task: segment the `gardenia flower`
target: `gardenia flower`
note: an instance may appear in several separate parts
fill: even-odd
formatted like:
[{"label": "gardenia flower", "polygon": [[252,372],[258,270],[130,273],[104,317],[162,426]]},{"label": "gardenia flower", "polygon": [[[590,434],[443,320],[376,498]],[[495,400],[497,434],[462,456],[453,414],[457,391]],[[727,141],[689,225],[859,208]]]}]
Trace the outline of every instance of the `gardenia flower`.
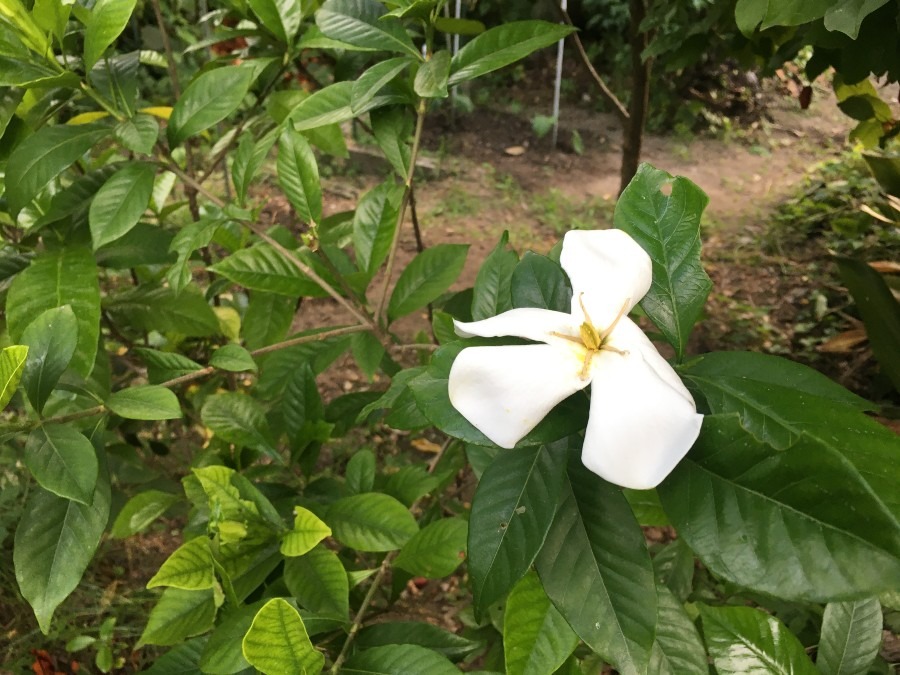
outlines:
[{"label": "gardenia flower", "polygon": [[620,230],[570,231],[565,235],[560,261],[573,286],[571,314],[536,308],[517,308],[478,322],[455,322],[458,335],[487,337],[516,336],[541,344],[468,347],[459,353],[449,374],[449,397],[455,409],[499,447],[511,448],[531,431],[553,407],[572,394],[591,385],[590,412],[582,450],[582,461],[588,469],[610,482],[629,488],[648,489],[657,486],[686,454],[698,436],[702,421],[690,394],[672,368],[627,314],[651,288],[652,264],[648,254],[628,234]]}]

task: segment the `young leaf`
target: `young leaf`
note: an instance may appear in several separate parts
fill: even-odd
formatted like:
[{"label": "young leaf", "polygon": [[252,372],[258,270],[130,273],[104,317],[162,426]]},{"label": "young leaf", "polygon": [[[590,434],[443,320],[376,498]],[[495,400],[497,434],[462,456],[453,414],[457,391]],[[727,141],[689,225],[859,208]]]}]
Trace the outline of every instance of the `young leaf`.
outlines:
[{"label": "young leaf", "polygon": [[817,671],[794,634],[778,619],[752,607],[714,607],[699,605],[703,626],[704,637],[718,673],[725,675],[742,675],[750,672],[771,673],[775,675],[816,675]]},{"label": "young leaf", "polygon": [[421,56],[400,22],[392,17],[383,17],[386,13],[384,6],[374,0],[327,0],[316,14],[316,24],[325,36],[354,46],[358,48],[409,54],[418,59]]},{"label": "young leaf", "polygon": [[91,505],[98,478],[98,462],[96,452],[90,441],[82,434],[69,425],[49,425],[34,430],[29,436],[25,449],[24,463],[40,485],[45,489],[62,498],[69,499],[87,506]]},{"label": "young leaf", "polygon": [[468,523],[460,518],[443,518],[428,525],[415,534],[403,547],[395,561],[395,566],[413,575],[436,579],[448,576],[453,573],[465,558]]},{"label": "young leaf", "polygon": [[304,555],[285,560],[284,581],[289,591],[301,606],[315,613],[345,621],[349,612],[349,586],[347,573],[337,555],[320,544]]},{"label": "young leaf", "polygon": [[[708,202],[707,194],[685,177],[676,177],[642,163],[636,175],[623,192],[616,205],[614,219],[615,227],[629,233],[649,254],[653,265],[653,280],[651,288],[639,304],[673,347],[679,360],[683,357],[690,331],[700,316],[712,285],[700,261],[700,218]],[[671,194],[663,194],[662,186],[671,186]]]},{"label": "young leaf", "polygon": [[517,61],[542,48],[552,45],[573,32],[574,28],[558,24],[535,20],[508,23],[491,29],[476,37],[462,48],[452,60],[449,84],[453,85],[476,78]]},{"label": "young leaf", "polygon": [[97,267],[90,251],[79,247],[71,246],[41,253],[33,259],[30,266],[18,274],[9,288],[6,307],[9,334],[14,342],[18,342],[31,322],[46,310],[69,305],[78,323],[77,345],[70,363],[72,370],[85,378],[94,366],[100,330],[100,296]]},{"label": "young leaf", "polygon": [[414,90],[421,98],[446,98],[448,94],[447,84],[450,70],[451,55],[447,49],[434,53],[430,59],[420,66],[414,81]]},{"label": "young leaf", "polygon": [[568,480],[564,481],[563,496],[547,538],[537,560],[537,569],[547,595],[582,640],[623,675],[634,675],[647,671],[653,645],[657,622],[657,591],[652,565],[642,532],[619,488],[599,479],[582,465],[577,452],[570,452],[568,468]]},{"label": "young leaf", "polygon": [[186,590],[199,590],[212,589],[216,583],[212,553],[210,549],[210,541],[204,534],[184,543],[171,554],[152,578],[147,582],[147,588],[164,586]]},{"label": "young leaf", "polygon": [[341,671],[345,675],[368,675],[374,673],[381,675],[459,675],[459,670],[444,656],[432,650],[413,644],[389,645],[363,650],[348,659]]},{"label": "young leaf", "polygon": [[283,673],[319,673],[325,665],[324,655],[317,651],[311,643],[302,619],[296,609],[283,599],[275,598],[270,600],[259,610],[242,642],[243,655],[249,663],[266,675],[279,675]]},{"label": "young leaf", "polygon": [[405,268],[398,279],[391,296],[388,306],[388,316],[391,321],[416,311],[439,297],[457,278],[466,260],[468,245],[450,244],[442,244],[427,249],[418,254]]},{"label": "young leaf", "polygon": [[165,646],[178,644],[187,638],[205,633],[214,625],[216,607],[213,589],[195,591],[172,588],[167,588],[151,611],[145,628],[135,648],[139,649],[144,645],[148,644]]},{"label": "young leaf", "polygon": [[331,526],[335,538],[345,545],[360,551],[376,552],[389,551],[401,548],[418,532],[418,527],[411,513],[399,501],[387,495],[378,493],[366,493],[343,498],[333,503],[327,511],[325,520]]},{"label": "young leaf", "polygon": [[28,347],[23,345],[15,345],[4,348],[0,352],[0,411],[8,404],[15,392],[21,379],[27,360]]},{"label": "young leaf", "polygon": [[210,359],[210,365],[216,368],[232,372],[257,371],[257,366],[252,356],[245,348],[233,343],[221,347],[215,351]]},{"label": "young leaf", "polygon": [[295,520],[293,529],[283,534],[281,540],[280,550],[283,555],[289,557],[303,556],[309,552],[326,537],[331,536],[331,529],[312,512],[297,505],[294,509]]},{"label": "young leaf", "polygon": [[99,190],[91,203],[89,214],[89,222],[94,250],[118,239],[130,231],[138,222],[148,207],[153,189],[155,174],[155,169],[152,165],[138,162],[126,166],[113,175]]},{"label": "young leaf", "polygon": [[479,270],[476,279],[473,290],[472,313],[472,319],[477,321],[486,318],[494,316],[513,308],[511,290],[512,277],[518,263],[518,256],[514,251],[508,250],[507,246],[509,237],[508,231],[505,231],[497,246],[488,256]]},{"label": "young leaf", "polygon": [[299,133],[287,127],[280,137],[277,166],[279,184],[290,201],[297,215],[303,222],[315,225],[322,219],[322,195],[316,158],[307,140]]},{"label": "young leaf", "polygon": [[136,0],[99,0],[93,6],[90,13],[90,18],[86,27],[84,41],[84,66],[86,72],[90,72],[94,66],[109,46],[113,44],[125,28],[129,21],[136,5]]},{"label": "young leaf", "polygon": [[133,386],[114,393],[105,401],[105,406],[114,413],[126,419],[153,420],[178,419],[183,416],[177,396],[170,390],[164,387],[156,385]]},{"label": "young leaf", "polygon": [[254,75],[251,69],[238,66],[226,66],[202,73],[192,81],[173,107],[167,128],[167,133],[170,146],[174,147],[186,139],[203,131],[224,119],[238,108],[246,95],[253,80]]},{"label": "young leaf", "polygon": [[171,506],[176,503],[179,499],[176,495],[158,490],[146,490],[129,499],[119,512],[111,528],[110,535],[116,538],[125,538],[142,531],[160,516]]},{"label": "young leaf", "polygon": [[515,586],[507,599],[503,623],[503,645],[507,675],[537,675],[556,672],[574,650],[579,640],[557,609],[552,605],[535,573],[530,571]]},{"label": "young leaf", "polygon": [[504,597],[529,568],[543,546],[555,513],[567,464],[567,454],[564,443],[501,452],[483,473],[473,500],[468,535],[468,568],[471,576],[475,607],[482,610]]},{"label": "young leaf", "polygon": [[882,640],[882,619],[881,605],[876,597],[863,600],[829,603],[825,609],[815,665],[822,675],[855,675],[867,673],[869,667],[878,655]]}]

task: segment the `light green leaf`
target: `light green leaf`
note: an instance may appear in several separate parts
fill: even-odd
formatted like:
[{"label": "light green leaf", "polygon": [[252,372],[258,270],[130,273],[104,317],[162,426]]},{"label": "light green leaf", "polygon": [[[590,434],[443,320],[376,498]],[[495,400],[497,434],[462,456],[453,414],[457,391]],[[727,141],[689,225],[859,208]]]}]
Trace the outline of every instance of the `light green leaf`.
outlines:
[{"label": "light green leaf", "polygon": [[289,591],[301,606],[315,613],[345,621],[349,613],[349,586],[347,573],[337,555],[322,545],[315,547],[306,554],[299,557],[293,557],[286,560],[284,570],[284,580]]},{"label": "light green leaf", "polygon": [[176,495],[158,490],[146,490],[129,499],[121,509],[112,526],[110,534],[116,538],[125,538],[142,531],[160,516],[171,506],[176,503],[179,499]]},{"label": "light green leaf", "polygon": [[378,552],[399,549],[418,532],[418,527],[412,515],[399,501],[385,494],[373,493],[367,493],[343,498],[333,503],[327,511],[325,520],[331,526],[335,538],[345,545],[360,551]]},{"label": "light green leaf", "polygon": [[91,71],[94,66],[109,46],[113,44],[125,28],[129,21],[136,5],[136,0],[98,0],[92,7],[84,38],[84,65],[87,72]]},{"label": "light green leaf", "polygon": [[[211,270],[238,284],[250,289],[294,297],[323,297],[327,295],[318,285],[302,274],[294,264],[278,251],[267,244],[258,244],[250,248],[240,250],[216,264],[210,267]],[[312,259],[307,248],[293,252],[318,273],[317,265]]]},{"label": "light green leaf", "polygon": [[825,14],[824,21],[826,29],[830,31],[839,31],[847,35],[853,40],[857,40],[862,22],[867,16],[887,3],[890,0],[842,0],[831,5]]},{"label": "light green leaf", "polygon": [[309,143],[303,135],[287,127],[280,137],[277,166],[279,184],[291,203],[297,215],[303,222],[314,225],[322,219],[322,195],[317,162]]},{"label": "light green leaf", "polygon": [[421,56],[399,20],[392,17],[383,17],[387,13],[384,6],[374,0],[327,0],[316,14],[316,23],[325,36],[359,48],[393,52],[407,53],[418,59]]},{"label": "light green leaf", "polygon": [[138,162],[129,164],[114,174],[99,190],[92,201],[89,212],[89,222],[94,250],[118,239],[131,230],[138,222],[148,207],[153,189],[155,174],[155,169],[152,165]]},{"label": "light green leaf", "polygon": [[212,355],[209,364],[216,368],[232,372],[257,371],[257,366],[251,354],[243,347],[237,344],[231,343],[218,348]]},{"label": "light green leaf", "polygon": [[114,130],[115,137],[128,149],[138,154],[151,155],[159,134],[159,124],[152,116],[145,114],[139,114],[120,123]]},{"label": "light green leaf", "polygon": [[378,62],[360,75],[354,83],[351,92],[351,108],[353,112],[358,114],[383,88],[412,63],[415,62],[409,57],[397,57]]},{"label": "light green leaf", "polygon": [[366,449],[362,449],[355,452],[348,462],[345,471],[345,479],[348,490],[352,493],[357,494],[363,493],[371,491],[374,484],[376,468],[376,459],[374,453],[370,450]]},{"label": "light green leaf", "polygon": [[250,628],[256,614],[267,601],[262,600],[237,608],[224,608],[220,615],[218,624],[211,633],[207,641],[198,665],[202,673],[213,675],[233,675],[251,667],[243,656],[242,641],[244,636]]},{"label": "light green leaf", "polygon": [[0,5],[0,21],[9,24],[16,29],[16,36],[23,40],[30,49],[42,57],[46,55],[50,45],[45,33],[32,17],[32,15],[19,0],[4,0]]},{"label": "light green leaf", "polygon": [[402,186],[396,185],[391,180],[378,185],[364,194],[359,200],[353,219],[353,244],[357,264],[360,270],[372,277],[388,256],[396,227],[400,202],[403,192]]},{"label": "light green leaf", "polygon": [[263,408],[257,400],[245,394],[234,392],[224,392],[208,397],[201,410],[201,418],[204,424],[225,441],[243,446],[263,448],[275,453],[269,435],[268,425]]},{"label": "light green leaf", "polygon": [[100,306],[100,295],[96,264],[90,251],[74,246],[43,252],[33,259],[30,266],[18,274],[10,286],[6,304],[8,328],[12,340],[17,343],[31,322],[47,310],[68,305],[74,313],[78,324],[77,346],[70,363],[72,370],[84,377],[90,373],[94,365],[99,336]]},{"label": "light green leaf", "polygon": [[[700,263],[700,219],[709,199],[700,188],[684,177],[675,177],[642,163],[636,175],[623,192],[616,205],[614,219],[615,227],[631,235],[651,257],[653,268],[652,286],[639,304],[673,347],[679,360],[683,357],[690,331],[700,316],[713,284]],[[666,185],[672,189],[668,194],[661,192]]]},{"label": "light green leaf", "polygon": [[167,380],[176,378],[202,369],[201,365],[182,355],[172,352],[163,352],[146,348],[136,348],[135,352],[147,366],[148,378],[151,384],[158,384]]},{"label": "light green leaf", "polygon": [[439,297],[456,280],[463,268],[467,255],[468,245],[450,244],[441,244],[429,248],[419,253],[404,269],[397,281],[388,304],[388,315],[391,321],[420,309]]},{"label": "light green leaf", "polygon": [[0,352],[0,411],[8,404],[15,392],[21,379],[27,361],[28,347],[20,344],[4,348]]},{"label": "light green leaf", "polygon": [[429,524],[418,532],[404,545],[395,561],[395,566],[417,576],[435,579],[450,576],[465,559],[468,527],[467,522],[460,517],[441,519]]},{"label": "light green leaf", "polygon": [[78,502],[87,506],[91,505],[98,478],[98,462],[96,452],[90,441],[82,434],[69,425],[49,425],[33,430],[26,443],[24,461],[29,470],[42,487],[60,497]]},{"label": "light green leaf", "polygon": [[397,175],[405,181],[408,175],[411,161],[411,147],[408,142],[413,130],[412,121],[407,109],[400,107],[388,107],[371,111],[370,117],[372,125],[372,130],[376,141]]},{"label": "light green leaf", "polygon": [[882,641],[882,615],[881,606],[877,598],[870,598],[856,601],[829,603],[825,609],[820,640],[817,653],[816,666],[822,675],[865,675],[879,653]]},{"label": "light green leaf", "polygon": [[315,92],[300,103],[289,115],[289,120],[297,131],[309,130],[346,121],[361,113],[362,109],[355,111],[351,108],[353,82],[337,82]]},{"label": "light green leaf", "polygon": [[105,401],[105,406],[114,413],[126,419],[151,420],[180,419],[182,415],[180,404],[177,397],[170,389],[157,385],[133,386],[114,393]]},{"label": "light green leaf", "polygon": [[176,588],[167,588],[151,611],[145,628],[135,648],[139,649],[145,644],[160,645],[175,645],[190,637],[205,633],[213,626],[216,613],[216,606],[213,589],[195,591]]},{"label": "light green leaf", "polygon": [[460,671],[444,656],[427,648],[412,644],[405,645],[387,645],[363,650],[348,659],[341,671],[342,675],[459,675]]},{"label": "light green leaf", "polygon": [[147,583],[147,588],[165,586],[187,590],[199,590],[212,589],[216,583],[212,554],[209,539],[204,535],[185,542],[170,555],[157,572]]},{"label": "light green leaf", "polygon": [[722,675],[745,675],[749,673],[780,675],[816,675],[816,670],[796,636],[778,619],[752,607],[712,607],[700,605],[704,637],[718,673]]},{"label": "light green leaf", "polygon": [[36,0],[33,6],[32,13],[34,21],[42,30],[53,35],[61,44],[64,39],[67,25],[72,6],[62,0]]},{"label": "light green leaf", "polygon": [[250,7],[265,27],[277,37],[280,41],[289,45],[293,42],[303,18],[303,3],[298,0],[249,0]]},{"label": "light green leaf", "polygon": [[451,59],[449,50],[435,52],[430,59],[420,66],[414,81],[414,90],[421,98],[445,98],[449,95],[447,87],[450,69]]},{"label": "light green leaf", "polygon": [[284,673],[296,673],[302,675],[314,675],[321,672],[325,662],[324,656],[315,649],[311,643],[302,619],[296,609],[281,598],[274,598],[266,603],[256,615],[250,628],[243,639],[242,648],[244,656],[249,663],[266,675],[280,675]]},{"label": "light green leaf", "polygon": [[268,154],[278,137],[274,131],[255,141],[252,135],[248,134],[242,136],[235,154],[231,168],[231,175],[238,198],[238,204],[242,207],[246,205],[247,192],[250,184],[262,166]]},{"label": "light green leaf", "polygon": [[253,80],[253,73],[251,69],[238,66],[226,66],[202,73],[192,81],[173,107],[168,123],[167,132],[170,145],[174,147],[186,139],[203,131],[224,119],[238,108],[246,95]]},{"label": "light green leaf", "polygon": [[106,298],[104,307],[113,317],[136,329],[166,333],[172,333],[188,337],[204,337],[221,334],[218,319],[198,286],[186,286],[180,293],[176,293],[169,287],[149,283],[145,283],[138,287]]},{"label": "light green leaf", "polygon": [[332,534],[331,529],[312,512],[297,505],[294,509],[295,520],[293,529],[283,534],[281,540],[280,550],[283,555],[290,557],[302,556],[310,551],[324,539]]},{"label": "light green leaf", "polygon": [[555,672],[565,661],[574,650],[579,640],[564,618],[552,604],[544,591],[537,574],[529,572],[515,586],[507,599],[503,623],[503,645],[507,675],[541,675]]}]

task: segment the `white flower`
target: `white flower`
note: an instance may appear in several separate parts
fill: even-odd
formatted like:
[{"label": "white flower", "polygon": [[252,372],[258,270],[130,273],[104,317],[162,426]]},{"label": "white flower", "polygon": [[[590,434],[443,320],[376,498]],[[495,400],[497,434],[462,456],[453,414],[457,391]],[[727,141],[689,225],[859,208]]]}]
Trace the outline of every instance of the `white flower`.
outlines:
[{"label": "white flower", "polygon": [[699,434],[702,419],[691,396],[673,369],[627,314],[648,291],[652,280],[652,263],[647,253],[627,234],[619,230],[569,231],[565,236],[560,261],[574,288],[571,314],[535,308],[514,309],[488,319],[469,323],[455,322],[458,335],[489,337],[512,336],[529,339],[541,344],[472,347],[464,349],[455,359],[449,375],[449,396],[454,407],[492,442],[509,449],[529,433],[557,403],[591,384],[590,413],[582,451],[582,461],[588,469],[611,482],[628,488],[647,489],[657,486],[687,453]]}]

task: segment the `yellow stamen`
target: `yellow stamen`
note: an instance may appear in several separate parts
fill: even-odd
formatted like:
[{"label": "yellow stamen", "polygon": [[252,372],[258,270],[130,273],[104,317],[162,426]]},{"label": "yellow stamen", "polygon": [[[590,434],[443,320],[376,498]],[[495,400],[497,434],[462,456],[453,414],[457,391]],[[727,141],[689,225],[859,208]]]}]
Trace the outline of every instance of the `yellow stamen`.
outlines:
[{"label": "yellow stamen", "polygon": [[607,328],[600,334],[601,342],[605,341],[615,328],[621,318],[627,314],[627,310],[630,303],[630,298],[627,298],[623,304],[619,312],[609,327]]}]

